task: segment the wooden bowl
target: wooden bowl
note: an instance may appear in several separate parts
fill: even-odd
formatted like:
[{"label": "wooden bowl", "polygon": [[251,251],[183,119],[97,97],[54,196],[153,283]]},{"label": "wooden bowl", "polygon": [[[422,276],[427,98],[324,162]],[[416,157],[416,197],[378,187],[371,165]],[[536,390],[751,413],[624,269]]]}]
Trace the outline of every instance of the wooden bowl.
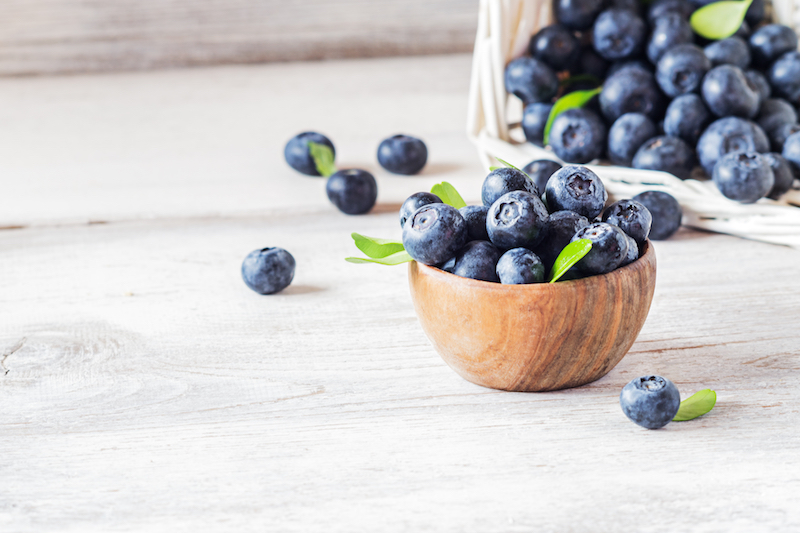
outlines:
[{"label": "wooden bowl", "polygon": [[654,292],[656,276],[656,256],[649,240],[640,259],[608,274],[564,282],[521,285],[505,285],[464,278],[413,261],[409,263],[409,285],[415,309],[423,329],[437,351],[447,364],[466,380],[486,387],[512,391],[548,391],[580,386],[602,378],[622,359],[634,342],[646,319]]}]

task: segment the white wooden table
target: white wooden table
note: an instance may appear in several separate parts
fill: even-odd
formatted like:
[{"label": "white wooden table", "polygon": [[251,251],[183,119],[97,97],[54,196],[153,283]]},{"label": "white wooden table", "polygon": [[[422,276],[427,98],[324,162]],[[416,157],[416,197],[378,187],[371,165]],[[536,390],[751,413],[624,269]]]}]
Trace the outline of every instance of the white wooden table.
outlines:
[{"label": "white wooden table", "polygon": [[[464,382],[444,364],[430,346],[414,316],[404,268],[348,264],[342,258],[355,252],[348,233],[398,236],[397,205],[409,194],[449,180],[470,200],[477,201],[483,172],[463,132],[470,57],[456,56],[186,70],[136,74],[0,80],[0,442],[0,532],[206,531],[545,532],[698,531],[800,531],[800,251],[687,230],[656,246],[659,264],[657,290],[647,323],[629,354],[607,377],[579,389],[542,394],[501,393]],[[323,180],[298,176],[282,162],[282,146],[291,135],[314,128],[334,139],[341,166],[361,166],[376,172],[380,205],[367,217],[342,216],[325,198]],[[618,406],[618,393],[628,380],[646,373],[660,373],[675,381],[684,397],[707,386],[718,392],[718,407],[704,418],[649,432],[627,421]],[[262,297],[246,289],[239,276],[240,261],[250,250],[268,245],[288,248],[299,263],[293,285],[278,296]],[[420,177],[395,177],[378,169],[373,157],[379,139],[400,131],[419,135],[430,145],[430,166]]]}]

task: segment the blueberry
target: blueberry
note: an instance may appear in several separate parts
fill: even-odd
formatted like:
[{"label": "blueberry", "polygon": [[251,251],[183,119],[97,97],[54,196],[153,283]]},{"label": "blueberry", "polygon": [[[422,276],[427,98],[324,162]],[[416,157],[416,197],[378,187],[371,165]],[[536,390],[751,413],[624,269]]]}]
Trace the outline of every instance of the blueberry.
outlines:
[{"label": "blueberry", "polygon": [[759,106],[759,95],[757,90],[750,86],[742,70],[732,65],[721,65],[710,70],[702,82],[702,96],[710,111],[719,117],[736,116],[751,118],[757,114]]},{"label": "blueberry", "polygon": [[522,170],[529,176],[536,186],[537,190],[541,192],[544,192],[546,184],[550,177],[554,173],[562,167],[562,165],[554,161],[547,159],[543,159],[539,160],[535,160],[527,164]]},{"label": "blueberry", "polygon": [[663,240],[668,238],[674,234],[681,226],[682,214],[682,208],[676,199],[671,195],[662,191],[646,191],[633,197],[632,200],[639,202],[646,207],[651,214],[652,218],[652,223],[649,238],[652,240]]},{"label": "blueberry", "polygon": [[625,60],[613,62],[607,71],[607,77],[610,77],[620,71],[629,68],[636,68],[648,74],[653,75],[655,72],[655,67],[647,61],[634,59],[632,60]]},{"label": "blueberry", "polygon": [[676,415],[680,406],[680,394],[676,386],[669,380],[660,376],[651,375],[637,378],[628,383],[622,390],[620,396],[620,404],[623,412],[631,421],[647,429],[658,429],[668,424]]},{"label": "blueberry", "polygon": [[489,241],[489,239],[486,227],[486,219],[489,207],[485,205],[473,205],[469,206],[464,206],[458,210],[467,223],[468,241],[479,240]]},{"label": "blueberry", "polygon": [[608,195],[602,182],[598,176],[586,167],[572,165],[568,165],[555,172],[548,181],[545,190],[545,197],[548,208],[551,212],[567,210],[586,217],[591,220],[601,214],[605,205]]},{"label": "blueberry", "polygon": [[750,26],[755,27],[759,25],[763,20],[765,16],[765,5],[764,0],[753,0],[745,15],[745,20]]},{"label": "blueberry", "polygon": [[575,265],[579,270],[588,275],[596,275],[608,273],[619,267],[628,255],[629,242],[625,233],[618,227],[602,222],[595,222],[581,229],[572,237],[572,241],[583,239],[589,239],[592,243],[592,249]]},{"label": "blueberry", "polygon": [[786,139],[793,134],[800,131],[800,124],[795,123],[793,124],[787,124],[779,126],[769,133],[769,140],[772,151],[777,152],[782,152],[783,150]]},{"label": "blueberry", "polygon": [[759,96],[759,101],[763,103],[765,101],[771,96],[772,90],[768,81],[762,73],[755,70],[746,70],[744,73],[748,81],[749,86],[758,92]]},{"label": "blueberry", "polygon": [[572,108],[558,114],[552,123],[549,139],[550,145],[557,156],[566,162],[577,163],[587,163],[602,156],[605,148],[607,131],[605,125],[596,113],[586,108]]},{"label": "blueberry", "polygon": [[505,88],[508,93],[516,95],[525,104],[536,102],[548,102],[555,96],[558,90],[558,80],[554,71],[542,61],[529,57],[521,57],[511,61],[506,67],[505,74]]},{"label": "blueberry", "polygon": [[551,214],[544,228],[544,237],[542,241],[534,250],[548,270],[552,268],[555,261],[560,253],[571,241],[572,236],[579,230],[589,225],[589,220],[585,217],[571,211],[558,211]]},{"label": "blueberry", "polygon": [[704,49],[705,54],[711,62],[713,66],[718,66],[724,64],[730,64],[745,70],[749,65],[751,60],[750,52],[747,43],[742,39],[738,37],[730,37],[725,39],[719,40],[707,45]]},{"label": "blueberry", "polygon": [[726,117],[715,121],[705,130],[698,141],[697,148],[697,154],[701,165],[710,176],[713,171],[714,166],[719,158],[726,154],[733,152],[750,151],[765,153],[769,151],[769,143],[763,130],[756,123],[737,117]]},{"label": "blueberry", "polygon": [[498,250],[494,245],[487,241],[481,240],[475,240],[468,243],[456,253],[455,260],[452,271],[453,274],[462,277],[491,282],[498,282],[499,280],[496,270],[497,265],[500,254]]},{"label": "blueberry", "polygon": [[634,155],[641,145],[658,134],[656,126],[647,116],[640,113],[626,113],[618,118],[609,129],[607,155],[611,162],[617,165],[630,166]]},{"label": "blueberry", "polygon": [[582,31],[591,28],[597,16],[602,10],[604,6],[604,0],[554,0],[553,5],[555,18],[562,25],[572,30]]},{"label": "blueberry", "polygon": [[638,16],[642,17],[644,13],[644,9],[643,3],[638,0],[608,0],[606,7],[609,8],[624,9],[632,12]]},{"label": "blueberry", "polygon": [[748,41],[751,34],[751,30],[749,25],[747,21],[743,21],[741,25],[733,35],[734,37],[738,37],[744,39],[742,40]]},{"label": "blueberry", "polygon": [[584,46],[581,49],[578,65],[579,65],[579,73],[593,76],[600,80],[605,78],[610,64],[603,58],[590,46]]},{"label": "blueberry", "polygon": [[753,152],[738,152],[727,154],[718,160],[714,168],[712,176],[714,182],[724,196],[742,203],[752,203],[768,194],[774,184],[774,176],[770,166],[760,153]]},{"label": "blueberry", "polygon": [[776,94],[785,98],[793,105],[800,105],[800,52],[795,51],[788,52],[778,58],[768,70],[768,77],[774,92]]},{"label": "blueberry", "polygon": [[331,148],[335,156],[335,149],[331,141],[323,135],[315,132],[304,132],[297,135],[288,141],[285,147],[284,152],[285,159],[289,166],[301,173],[312,176],[320,176],[313,159],[310,154],[308,143],[311,142],[326,145]]},{"label": "blueberry", "polygon": [[679,44],[693,43],[694,34],[686,18],[677,13],[671,13],[667,13],[656,19],[647,46],[647,57],[652,63],[656,64],[662,55],[669,49]]},{"label": "blueberry", "polygon": [[522,172],[515,169],[503,167],[495,170],[488,174],[483,183],[481,193],[482,201],[485,206],[491,206],[499,198],[509,192],[514,191],[525,191],[538,196],[539,192],[534,183]]},{"label": "blueberry", "polygon": [[436,195],[428,192],[418,192],[408,197],[401,206],[400,213],[400,225],[403,227],[407,219],[421,206],[434,203],[442,203],[441,199]]},{"label": "blueberry", "polygon": [[521,284],[540,283],[544,281],[545,277],[545,267],[540,258],[534,253],[526,248],[512,248],[502,255],[497,263],[496,269],[496,273],[499,279],[502,284]]},{"label": "blueberry", "polygon": [[758,115],[756,121],[768,135],[772,131],[778,127],[788,124],[796,124],[798,121],[797,113],[793,106],[783,99],[775,98],[768,99],[762,104]]},{"label": "blueberry", "polygon": [[692,93],[679,96],[672,100],[667,108],[664,121],[664,132],[669,136],[681,138],[691,146],[695,146],[701,134],[712,120],[712,116],[700,97]]},{"label": "blueberry", "polygon": [[295,260],[291,254],[282,248],[274,247],[251,251],[245,258],[241,267],[242,278],[247,286],[254,291],[264,295],[278,292],[289,286],[293,279],[296,265]]},{"label": "blueberry", "polygon": [[527,141],[539,146],[543,146],[544,142],[544,130],[553,104],[540,102],[536,102],[528,104],[524,107],[522,120],[521,124]]},{"label": "blueberry", "polygon": [[372,174],[360,169],[339,170],[329,177],[326,184],[326,192],[329,199],[340,211],[352,215],[363,214],[369,211],[374,205],[377,198],[377,184]]},{"label": "blueberry", "polygon": [[602,221],[616,226],[633,239],[639,245],[643,245],[650,233],[652,222],[652,216],[647,207],[635,200],[620,200],[606,208],[602,216]]},{"label": "blueberry", "polygon": [[568,70],[573,66],[578,58],[580,51],[579,43],[569,30],[559,24],[553,24],[540,29],[531,39],[529,45],[530,55],[544,62],[556,71]]},{"label": "blueberry", "polygon": [[660,136],[649,140],[639,148],[634,157],[632,163],[633,168],[664,171],[668,172],[681,179],[689,178],[696,162],[694,150],[681,139],[676,137]]},{"label": "blueberry", "polygon": [[441,203],[434,203],[423,206],[416,210],[403,226],[402,241],[405,249],[413,259],[421,263],[432,266],[444,263],[453,257],[467,242],[467,224],[459,212],[451,206]]},{"label": "blueberry", "polygon": [[770,24],[757,29],[750,37],[749,42],[754,62],[754,66],[758,68],[765,69],[775,60],[786,53],[797,50],[798,46],[798,38],[793,29],[787,26],[779,24]]},{"label": "blueberry", "polygon": [[694,92],[700,87],[706,74],[711,68],[711,63],[701,48],[692,44],[680,44],[669,49],[662,55],[658,62],[656,72],[656,81],[664,93],[673,98],[679,95]]},{"label": "blueberry", "polygon": [[762,154],[772,170],[774,177],[774,185],[766,197],[777,200],[786,192],[791,189],[794,181],[794,176],[791,168],[787,160],[783,158],[780,154],[774,153]]},{"label": "blueberry", "polygon": [[641,55],[646,37],[647,27],[644,21],[634,13],[628,10],[611,8],[602,12],[595,21],[593,28],[593,44],[596,51],[604,58],[611,61],[626,59]]},{"label": "blueberry", "polygon": [[602,112],[607,121],[611,123],[624,114],[630,112],[636,112],[645,114],[655,122],[661,120],[666,104],[664,96],[659,89],[653,76],[642,69],[635,68],[623,68],[608,77],[605,82],[599,98]]},{"label": "blueberry", "polygon": [[650,4],[647,15],[647,19],[651,26],[656,26],[659,20],[669,15],[675,14],[688,21],[695,8],[693,5],[686,0],[656,0]]},{"label": "blueberry", "polygon": [[798,133],[793,133],[786,138],[781,155],[787,160],[794,175],[796,177],[800,176],[800,132]]},{"label": "blueberry", "polygon": [[629,264],[635,261],[639,258],[639,250],[637,242],[631,236],[626,234],[628,241],[628,251],[626,256],[621,262],[620,266],[624,266]]},{"label": "blueberry", "polygon": [[549,216],[546,208],[539,197],[524,191],[513,191],[504,195],[492,204],[487,215],[487,229],[491,242],[500,249],[506,250],[519,247],[534,248],[544,237],[543,230]]},{"label": "blueberry", "polygon": [[395,174],[408,175],[417,174],[426,164],[428,153],[425,143],[420,139],[401,134],[398,134],[383,140],[378,147],[377,158],[380,165],[386,170]]}]

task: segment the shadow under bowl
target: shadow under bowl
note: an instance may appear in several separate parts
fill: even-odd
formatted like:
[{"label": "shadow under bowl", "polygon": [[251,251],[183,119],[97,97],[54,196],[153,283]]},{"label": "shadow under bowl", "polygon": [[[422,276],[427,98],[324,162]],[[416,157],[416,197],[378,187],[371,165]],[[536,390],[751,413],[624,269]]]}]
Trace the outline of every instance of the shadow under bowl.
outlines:
[{"label": "shadow under bowl", "polygon": [[645,322],[652,301],[656,278],[656,257],[651,243],[647,240],[640,258],[632,263],[607,274],[569,281],[521,285],[506,285],[464,278],[413,261],[409,263],[409,284],[414,307],[423,329],[437,351],[447,364],[468,381],[490,388],[512,391],[549,391],[581,386],[605,376],[628,352]]}]

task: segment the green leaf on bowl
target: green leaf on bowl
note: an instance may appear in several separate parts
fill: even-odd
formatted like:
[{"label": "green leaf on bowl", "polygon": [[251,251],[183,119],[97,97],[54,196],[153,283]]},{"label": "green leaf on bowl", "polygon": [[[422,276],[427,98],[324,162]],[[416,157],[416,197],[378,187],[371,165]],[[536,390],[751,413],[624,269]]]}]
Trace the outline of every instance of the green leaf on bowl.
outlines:
[{"label": "green leaf on bowl", "polygon": [[567,94],[558,99],[552,107],[545,126],[544,133],[544,144],[549,145],[549,135],[554,119],[562,112],[570,109],[582,107],[588,103],[593,97],[601,92],[602,87],[589,90],[574,91]]},{"label": "green leaf on bowl", "polygon": [[550,274],[550,283],[554,283],[559,279],[573,266],[591,250],[592,246],[592,241],[588,239],[579,239],[568,244],[559,254],[554,264]]},{"label": "green leaf on bowl", "polygon": [[337,172],[337,169],[334,163],[334,154],[330,147],[326,145],[309,141],[308,144],[310,154],[315,164],[317,170],[323,177],[328,177]]},{"label": "green leaf on bowl", "polygon": [[357,233],[350,233],[357,248],[366,255],[371,258],[383,258],[404,250],[404,245],[399,241],[364,236]]},{"label": "green leaf on bowl", "polygon": [[738,1],[722,1],[709,4],[694,11],[690,18],[690,24],[695,33],[705,38],[715,40],[724,39],[731,36],[740,28],[746,13],[753,0],[740,0]]},{"label": "green leaf on bowl", "polygon": [[431,192],[440,198],[442,202],[455,208],[456,210],[466,206],[466,203],[453,185],[445,181],[432,187]]},{"label": "green leaf on bowl", "polygon": [[373,263],[392,266],[402,264],[410,261],[414,259],[404,250],[402,250],[393,254],[379,258],[369,258],[349,257],[345,258],[346,261],[357,264]]},{"label": "green leaf on bowl", "polygon": [[712,410],[716,402],[716,392],[710,389],[705,389],[698,392],[681,402],[679,409],[672,421],[687,421],[701,416]]}]

